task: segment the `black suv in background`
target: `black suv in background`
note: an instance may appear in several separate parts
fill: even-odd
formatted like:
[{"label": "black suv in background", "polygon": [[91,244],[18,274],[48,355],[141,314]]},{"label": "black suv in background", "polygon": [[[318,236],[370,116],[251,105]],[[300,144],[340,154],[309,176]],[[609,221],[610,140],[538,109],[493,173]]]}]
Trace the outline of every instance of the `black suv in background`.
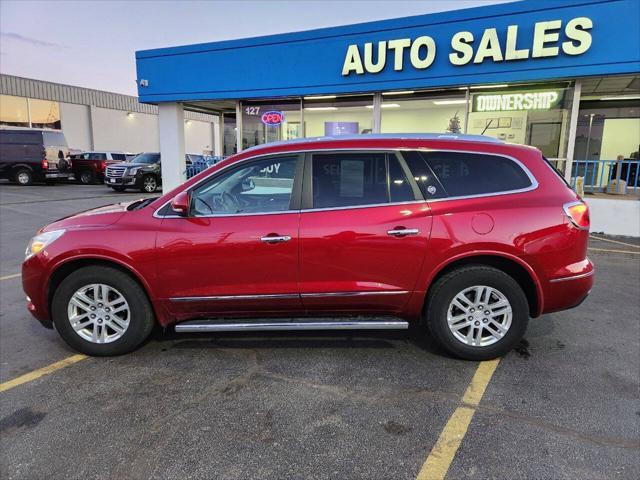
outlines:
[{"label": "black suv in background", "polygon": [[140,154],[133,158],[130,162],[113,164],[106,167],[104,182],[116,191],[121,192],[128,188],[136,188],[146,193],[152,193],[156,191],[161,182],[161,174],[160,153],[145,152]]},{"label": "black suv in background", "polygon": [[60,131],[53,130],[13,127],[1,127],[0,132],[0,178],[8,179],[21,185],[29,185],[35,182],[53,182],[58,179],[67,179],[71,174],[71,168],[68,160],[69,152],[64,134]]}]

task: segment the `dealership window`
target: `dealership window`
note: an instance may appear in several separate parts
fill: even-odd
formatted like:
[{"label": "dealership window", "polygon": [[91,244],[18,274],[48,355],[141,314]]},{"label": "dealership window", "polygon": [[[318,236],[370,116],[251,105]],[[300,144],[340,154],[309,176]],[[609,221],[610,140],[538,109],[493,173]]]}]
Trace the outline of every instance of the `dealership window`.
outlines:
[{"label": "dealership window", "polygon": [[29,127],[30,125],[28,106],[28,102],[26,98],[6,95],[0,95],[0,125],[24,127]]},{"label": "dealership window", "polygon": [[31,127],[42,128],[61,129],[60,110],[59,103],[52,101],[33,99],[29,99],[29,104],[31,116]]},{"label": "dealership window", "polygon": [[60,110],[59,102],[57,102],[4,95],[0,95],[0,125],[40,128],[61,129]]},{"label": "dealership window", "polygon": [[546,157],[551,159],[566,158],[570,114],[573,91],[568,83],[543,84],[516,86],[500,85],[496,88],[486,87],[471,87],[470,106],[467,133],[488,135],[510,143],[526,144],[539,148]]},{"label": "dealership window", "polygon": [[381,107],[381,133],[451,133],[455,134],[464,133],[465,121],[467,110],[466,92],[458,90],[459,91],[448,91],[417,92],[411,91],[383,92]]},{"label": "dealership window", "polygon": [[617,160],[620,156],[626,159],[638,159],[640,154],[640,75],[588,79],[584,80],[577,126],[574,159],[579,160]]},{"label": "dealership window", "polygon": [[295,100],[278,102],[252,101],[248,100],[241,103],[242,121],[243,149],[269,142],[294,139],[302,136],[301,115],[300,111],[301,107],[300,100]]},{"label": "dealership window", "polygon": [[304,132],[306,137],[334,136],[373,133],[373,95],[345,96],[326,95],[322,96],[304,97]]}]

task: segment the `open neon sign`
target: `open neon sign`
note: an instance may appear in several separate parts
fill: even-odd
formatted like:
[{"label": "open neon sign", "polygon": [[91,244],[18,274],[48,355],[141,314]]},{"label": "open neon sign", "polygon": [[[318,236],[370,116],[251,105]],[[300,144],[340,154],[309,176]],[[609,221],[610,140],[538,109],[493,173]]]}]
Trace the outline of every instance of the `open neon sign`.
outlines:
[{"label": "open neon sign", "polygon": [[266,125],[279,125],[284,122],[284,116],[283,112],[275,111],[268,111],[263,113],[261,117],[262,122]]}]

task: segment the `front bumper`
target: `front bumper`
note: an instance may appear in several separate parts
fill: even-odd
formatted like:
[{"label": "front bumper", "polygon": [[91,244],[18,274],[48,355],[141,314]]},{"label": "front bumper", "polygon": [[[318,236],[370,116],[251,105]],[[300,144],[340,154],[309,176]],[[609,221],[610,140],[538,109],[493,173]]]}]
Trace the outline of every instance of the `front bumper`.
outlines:
[{"label": "front bumper", "polygon": [[27,297],[27,309],[42,325],[48,328],[52,328],[51,315],[49,309],[46,287],[48,278],[47,275],[46,260],[39,254],[31,257],[22,264],[22,281],[23,289]]},{"label": "front bumper", "polygon": [[126,176],[124,177],[105,177],[104,180],[105,185],[112,186],[139,186],[139,179],[134,176]]}]

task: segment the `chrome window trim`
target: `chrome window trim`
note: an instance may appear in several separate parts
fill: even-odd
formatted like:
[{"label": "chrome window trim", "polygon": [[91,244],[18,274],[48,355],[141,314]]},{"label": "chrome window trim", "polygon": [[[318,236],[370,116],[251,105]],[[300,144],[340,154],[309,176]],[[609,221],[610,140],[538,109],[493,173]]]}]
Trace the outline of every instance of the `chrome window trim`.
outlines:
[{"label": "chrome window trim", "polygon": [[568,281],[575,280],[588,277],[594,275],[594,270],[592,270],[592,271],[581,274],[579,274],[571,276],[552,279],[549,280],[550,283],[554,283]]},{"label": "chrome window trim", "polygon": [[262,294],[207,296],[181,297],[172,297],[168,299],[173,303],[187,302],[210,301],[244,300],[263,299],[289,299],[310,298],[341,297],[373,296],[376,295],[395,295],[408,294],[408,291],[400,290],[393,290],[391,291],[386,290],[382,291],[371,291],[349,292],[328,292],[293,294]]},{"label": "chrome window trim", "polygon": [[528,187],[520,189],[497,192],[432,199],[418,200],[417,201],[338,207],[331,207],[315,209],[308,209],[253,213],[245,213],[225,215],[210,215],[194,217],[186,217],[179,215],[161,215],[157,213],[174,199],[169,199],[154,211],[153,217],[162,219],[173,218],[210,218],[244,216],[267,215],[335,210],[357,209],[418,203],[427,203],[466,199],[490,197],[523,193],[535,190],[539,187],[539,183],[531,171],[519,160],[512,156],[501,153],[484,152],[475,150],[468,150],[419,147],[414,148],[406,147],[387,148],[371,147],[352,148],[323,148],[303,150],[288,152],[267,153],[249,157],[238,162],[234,162],[207,176],[189,189],[194,189],[202,183],[209,180],[211,176],[220,174],[229,168],[237,166],[243,162],[256,160],[262,157],[291,154],[300,155],[322,152],[338,152],[342,151],[353,152],[377,152],[384,153],[409,151],[432,152],[445,152],[500,156],[515,162],[525,173],[532,184]]}]

